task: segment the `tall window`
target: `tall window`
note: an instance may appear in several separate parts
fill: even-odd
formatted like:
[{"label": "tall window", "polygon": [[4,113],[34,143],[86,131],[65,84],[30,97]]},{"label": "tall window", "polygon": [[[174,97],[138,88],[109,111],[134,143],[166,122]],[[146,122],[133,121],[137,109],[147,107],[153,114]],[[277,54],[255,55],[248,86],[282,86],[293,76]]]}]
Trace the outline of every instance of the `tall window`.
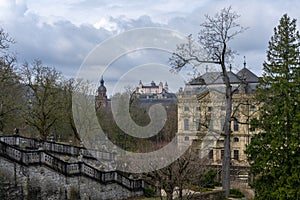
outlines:
[{"label": "tall window", "polygon": [[184,119],[184,130],[189,130],[189,119]]},{"label": "tall window", "polygon": [[255,126],[254,126],[250,124],[250,128],[248,129],[252,132],[255,131]]},{"label": "tall window", "polygon": [[209,152],[209,159],[213,159],[213,151],[212,148]]},{"label": "tall window", "polygon": [[202,130],[201,129],[200,119],[196,119],[196,130],[198,131]]},{"label": "tall window", "polygon": [[221,150],[221,161],[223,159],[224,155],[224,150]]},{"label": "tall window", "polygon": [[237,120],[235,118],[234,123],[234,131],[238,131],[239,129],[239,124]]},{"label": "tall window", "polygon": [[234,142],[239,142],[239,138],[238,137],[234,137]]},{"label": "tall window", "polygon": [[185,106],[184,109],[184,111],[189,111],[189,107]]},{"label": "tall window", "polygon": [[234,160],[239,160],[239,150],[234,150],[233,154],[234,152]]}]

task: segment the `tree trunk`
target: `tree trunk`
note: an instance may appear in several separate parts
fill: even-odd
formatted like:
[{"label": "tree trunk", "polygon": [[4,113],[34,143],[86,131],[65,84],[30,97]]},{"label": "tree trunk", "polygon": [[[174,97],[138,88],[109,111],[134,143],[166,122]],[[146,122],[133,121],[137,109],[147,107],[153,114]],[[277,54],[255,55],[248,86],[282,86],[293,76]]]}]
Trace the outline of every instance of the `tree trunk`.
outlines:
[{"label": "tree trunk", "polygon": [[181,185],[179,188],[179,192],[178,199],[182,200],[183,198],[183,187]]},{"label": "tree trunk", "polygon": [[222,186],[226,193],[226,198],[228,198],[230,191],[230,175],[231,155],[230,140],[231,132],[231,124],[232,104],[232,90],[231,85],[226,83],[226,79],[225,77],[226,91],[226,111],[224,129],[224,155],[222,165]]},{"label": "tree trunk", "polygon": [[77,129],[73,121],[74,120],[70,118],[70,121],[69,122],[72,130],[74,134],[74,136],[80,144],[81,140],[81,139]]},{"label": "tree trunk", "polygon": [[222,186],[226,193],[226,198],[228,198],[230,191],[230,162],[231,158],[230,151],[230,134],[229,134],[225,136],[224,141],[224,156],[222,166]]},{"label": "tree trunk", "polygon": [[166,191],[167,199],[168,200],[173,200],[173,191]]}]

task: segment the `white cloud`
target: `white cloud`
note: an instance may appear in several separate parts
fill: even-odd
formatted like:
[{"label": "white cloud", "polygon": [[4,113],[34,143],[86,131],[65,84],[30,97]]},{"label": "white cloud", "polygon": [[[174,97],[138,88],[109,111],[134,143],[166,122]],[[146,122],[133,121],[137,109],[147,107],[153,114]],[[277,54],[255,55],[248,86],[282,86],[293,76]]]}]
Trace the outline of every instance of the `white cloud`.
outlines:
[{"label": "white cloud", "polygon": [[27,6],[23,1],[1,0],[0,3],[0,23],[2,24],[9,23],[12,21],[13,21],[18,18],[23,17],[25,14],[27,10]]},{"label": "white cloud", "polygon": [[100,21],[96,22],[93,26],[97,29],[103,28],[104,29],[105,29],[109,31],[116,31],[118,27],[116,23],[109,20],[111,19],[108,18],[101,18]]}]

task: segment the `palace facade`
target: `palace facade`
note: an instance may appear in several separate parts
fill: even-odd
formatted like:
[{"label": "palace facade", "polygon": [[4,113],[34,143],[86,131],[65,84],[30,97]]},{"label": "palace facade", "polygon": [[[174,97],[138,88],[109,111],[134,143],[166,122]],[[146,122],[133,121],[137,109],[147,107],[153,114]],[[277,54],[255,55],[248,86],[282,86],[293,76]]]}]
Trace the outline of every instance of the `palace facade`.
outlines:
[{"label": "palace facade", "polygon": [[[222,136],[225,117],[226,104],[225,101],[225,86],[221,72],[206,72],[205,74],[189,82],[184,89],[180,89],[178,96],[178,135],[177,139],[179,147],[186,145],[190,145],[193,141],[201,157],[208,156],[213,165],[221,165],[224,153],[224,137]],[[232,165],[239,166],[248,166],[247,158],[244,152],[251,139],[252,135],[258,132],[250,126],[250,122],[253,117],[257,116],[257,110],[258,106],[254,96],[258,82],[258,77],[252,72],[244,64],[244,68],[236,73],[228,70],[228,75],[232,86],[233,94],[231,129],[231,153]]]}]

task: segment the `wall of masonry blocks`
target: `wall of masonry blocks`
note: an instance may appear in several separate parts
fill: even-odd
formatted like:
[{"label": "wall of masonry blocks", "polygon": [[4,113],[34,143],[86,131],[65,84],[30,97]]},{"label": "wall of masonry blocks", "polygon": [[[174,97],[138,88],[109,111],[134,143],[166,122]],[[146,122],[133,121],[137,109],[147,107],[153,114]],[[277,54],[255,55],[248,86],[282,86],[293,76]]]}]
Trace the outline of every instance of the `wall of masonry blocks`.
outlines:
[{"label": "wall of masonry blocks", "polygon": [[67,177],[52,170],[52,169],[39,165],[27,167],[11,161],[0,156],[0,172],[6,177],[5,182],[10,184],[10,188],[15,188],[14,195],[10,197],[11,190],[3,191],[7,193],[10,191],[10,194],[3,194],[10,199],[15,199],[14,196],[25,199],[39,199],[43,200],[68,199],[83,199],[81,200],[90,199],[125,199],[129,197],[144,195],[142,191],[134,192],[136,191],[131,191],[123,187],[116,183],[102,184],[90,178],[82,176]]}]

